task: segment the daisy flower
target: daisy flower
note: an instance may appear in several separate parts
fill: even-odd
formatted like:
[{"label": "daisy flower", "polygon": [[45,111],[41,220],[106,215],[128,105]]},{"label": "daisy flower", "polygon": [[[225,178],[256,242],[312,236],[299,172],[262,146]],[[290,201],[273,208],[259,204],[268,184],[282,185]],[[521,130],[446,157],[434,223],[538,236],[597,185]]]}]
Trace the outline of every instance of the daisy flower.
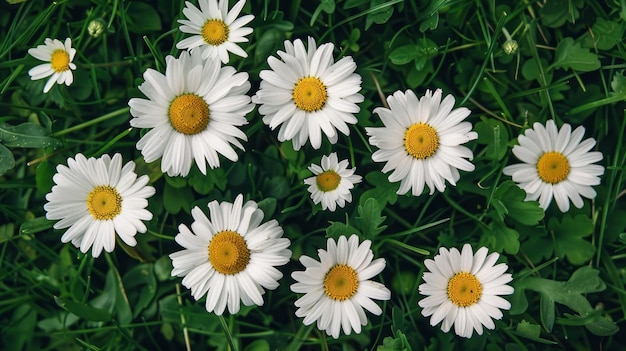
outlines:
[{"label": "daisy flower", "polygon": [[345,135],[349,135],[348,124],[358,123],[354,114],[360,111],[358,104],[365,99],[358,93],[361,89],[361,77],[354,72],[357,66],[351,57],[344,57],[335,63],[332,55],[334,47],[333,43],[326,43],[317,48],[314,38],[308,37],[308,51],[299,38],[293,42],[285,41],[285,52],[278,51],[279,58],[269,56],[268,63],[271,69],[260,71],[260,89],[252,99],[253,103],[260,104],[259,113],[264,115],[263,122],[273,130],[279,126],[278,141],[292,140],[294,149],[299,150],[309,139],[314,149],[320,149],[323,132],[333,145],[338,139],[337,129]]},{"label": "daisy flower", "polygon": [[193,297],[198,300],[206,295],[206,310],[221,316],[227,305],[229,313],[234,314],[239,311],[241,302],[246,306],[263,305],[264,289],[275,290],[278,286],[278,280],[282,277],[282,273],[274,267],[286,264],[291,257],[290,242],[287,238],[282,238],[283,231],[275,219],[261,224],[264,214],[254,201],[249,201],[243,204],[243,195],[238,195],[233,203],[212,201],[208,205],[210,220],[197,206],[190,211],[194,219],[190,229],[182,223],[174,240],[185,249],[169,255],[173,265],[172,276],[184,277],[181,283],[190,290]]},{"label": "daisy flower", "polygon": [[354,329],[355,333],[361,333],[361,326],[366,325],[368,321],[364,309],[376,315],[380,315],[383,311],[373,300],[389,300],[391,293],[383,284],[370,280],[385,268],[385,260],[381,258],[374,260],[370,240],[366,240],[359,244],[359,238],[354,234],[348,239],[344,236],[339,237],[337,242],[330,237],[327,241],[327,250],[318,249],[319,261],[304,255],[300,257],[300,262],[305,266],[306,270],[293,272],[291,277],[298,282],[290,286],[291,290],[296,293],[305,294],[294,303],[298,309],[295,313],[297,317],[304,317],[303,324],[308,326],[317,320],[317,328],[325,331],[334,338],[338,338],[341,330],[348,336]]},{"label": "daisy flower", "polygon": [[171,176],[187,176],[194,160],[200,171],[206,175],[206,163],[212,168],[220,167],[219,153],[234,162],[239,158],[232,145],[244,149],[238,139],[247,140],[245,133],[238,128],[248,123],[244,116],[254,108],[246,94],[250,87],[247,73],[237,73],[233,67],[221,67],[220,62],[216,60],[203,60],[200,53],[195,51],[190,54],[184,50],[178,59],[171,56],[166,56],[166,73],[162,74],[150,68],[144,74],[145,82],[138,87],[149,99],[133,98],[129,100],[130,112],[133,117],[130,122],[133,127],[150,129],[137,143],[137,149],[141,151],[147,163],[161,158],[161,170]]},{"label": "daisy flower", "polygon": [[48,220],[60,220],[53,225],[55,229],[68,228],[60,239],[64,243],[70,242],[84,253],[91,249],[92,257],[98,257],[103,250],[111,253],[115,246],[115,233],[125,243],[130,246],[135,246],[137,242],[134,237],[137,232],[144,233],[147,229],[143,221],[152,220],[152,213],[147,210],[148,198],[155,194],[155,188],[146,185],[150,179],[145,175],[138,177],[134,171],[135,163],[129,160],[122,168],[122,156],[116,153],[112,158],[106,154],[99,158],[86,158],[81,154],[77,154],[75,158],[67,158],[68,166],[58,164],[57,172],[53,177],[55,184],[46,196],[47,203],[43,206]]},{"label": "daisy flower", "polygon": [[379,148],[371,157],[376,162],[387,162],[381,172],[386,173],[393,170],[387,179],[391,182],[401,181],[397,194],[406,194],[410,189],[415,197],[420,195],[427,184],[431,196],[436,189],[442,193],[446,188],[445,180],[454,186],[460,177],[458,169],[466,171],[474,171],[474,166],[470,161],[473,157],[472,151],[466,147],[461,145],[471,140],[477,139],[477,133],[472,131],[471,123],[462,121],[470,115],[470,110],[464,107],[453,109],[455,101],[453,95],[447,95],[441,102],[442,90],[438,88],[433,94],[429,89],[420,100],[410,89],[404,93],[397,91],[386,99],[390,108],[379,107],[373,110],[382,120],[384,127],[374,128],[366,128],[370,144]]},{"label": "daisy flower", "polygon": [[72,70],[76,70],[76,65],[72,62],[77,50],[71,47],[71,39],[67,37],[64,43],[57,39],[46,38],[43,45],[39,45],[35,48],[28,49],[28,53],[36,59],[47,62],[31,68],[28,73],[32,80],[39,80],[50,76],[44,87],[43,92],[46,93],[51,89],[55,82],[58,84],[64,84],[69,87],[73,82],[73,75]]},{"label": "daisy flower", "polygon": [[472,336],[474,330],[481,336],[484,326],[488,329],[494,329],[495,325],[492,319],[501,319],[503,315],[500,309],[507,310],[511,307],[510,302],[497,295],[511,295],[515,289],[505,284],[512,280],[511,274],[504,273],[508,268],[507,264],[501,263],[494,266],[499,257],[498,252],[487,255],[488,249],[482,246],[474,255],[470,245],[465,243],[460,254],[456,248],[449,249],[440,248],[439,254],[433,258],[423,261],[428,271],[423,274],[424,283],[418,286],[420,294],[427,296],[418,303],[423,309],[421,314],[426,317],[431,316],[430,323],[433,327],[442,321],[441,329],[445,332],[449,331],[454,323],[456,335],[468,338]]},{"label": "daisy flower", "polygon": [[177,20],[181,24],[179,28],[181,32],[193,34],[191,36],[182,40],[175,45],[178,49],[201,50],[203,59],[213,59],[218,58],[225,64],[229,62],[229,52],[244,58],[248,55],[237,43],[248,42],[246,36],[254,31],[249,27],[242,27],[254,19],[253,15],[238,16],[245,4],[245,0],[239,0],[229,12],[228,9],[228,0],[199,0],[199,9],[187,0],[186,7],[182,10],[187,19]]},{"label": "daisy flower", "polygon": [[305,179],[304,183],[309,185],[308,190],[311,194],[311,198],[315,204],[321,203],[323,210],[330,209],[330,211],[335,211],[337,205],[343,208],[346,202],[352,202],[352,196],[350,191],[354,186],[354,184],[361,183],[362,177],[354,174],[356,168],[348,169],[348,160],[338,161],[337,153],[331,153],[330,155],[321,157],[321,167],[313,163],[308,169],[315,175]]},{"label": "daisy flower", "polygon": [[526,193],[526,200],[539,200],[539,205],[546,210],[554,197],[560,211],[565,212],[569,211],[570,201],[578,208],[583,207],[583,197],[591,199],[595,198],[596,193],[592,187],[601,183],[599,176],[604,175],[604,166],[592,164],[603,159],[602,152],[590,151],[597,142],[591,137],[581,142],[585,131],[584,126],[579,126],[572,133],[570,125],[566,123],[558,130],[554,120],[548,120],[545,126],[537,122],[522,135],[518,136],[519,145],[514,146],[512,151],[517,158],[523,162],[505,167],[503,173],[511,177]]}]

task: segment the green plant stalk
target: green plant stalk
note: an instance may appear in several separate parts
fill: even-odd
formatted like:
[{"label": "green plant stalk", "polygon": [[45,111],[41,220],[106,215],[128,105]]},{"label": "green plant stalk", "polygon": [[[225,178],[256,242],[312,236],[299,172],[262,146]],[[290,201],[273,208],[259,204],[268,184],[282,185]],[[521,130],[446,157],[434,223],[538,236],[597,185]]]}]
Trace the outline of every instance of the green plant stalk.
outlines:
[{"label": "green plant stalk", "polygon": [[238,351],[238,349],[235,343],[231,332],[229,327],[224,318],[222,315],[218,315],[218,318],[223,329],[231,351]]},{"label": "green plant stalk", "polygon": [[124,114],[129,112],[130,107],[125,107],[106,114],[91,120],[69,128],[63,130],[52,134],[51,137],[59,137],[71,133],[107,120]]}]

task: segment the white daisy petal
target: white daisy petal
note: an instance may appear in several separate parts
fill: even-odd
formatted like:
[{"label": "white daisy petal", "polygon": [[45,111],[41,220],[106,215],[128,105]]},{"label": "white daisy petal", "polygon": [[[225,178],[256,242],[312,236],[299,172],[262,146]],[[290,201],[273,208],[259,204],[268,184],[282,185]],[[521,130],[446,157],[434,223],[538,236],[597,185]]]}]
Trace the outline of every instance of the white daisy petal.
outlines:
[{"label": "white daisy petal", "polygon": [[245,305],[264,305],[262,296],[266,288],[272,290],[278,287],[278,281],[283,275],[274,267],[286,264],[291,256],[291,251],[287,248],[290,244],[289,239],[282,237],[283,230],[274,219],[259,226],[264,214],[254,201],[243,202],[243,195],[238,195],[233,203],[212,201],[208,204],[209,218],[197,206],[190,212],[195,221],[191,224],[192,231],[182,224],[174,240],[185,249],[169,254],[174,268],[171,275],[183,277],[183,284],[192,291],[192,295],[197,301],[206,295],[206,310],[220,315],[227,309],[232,314],[239,312],[241,302]]},{"label": "white daisy petal", "polygon": [[419,301],[418,305],[423,308],[422,313],[425,317],[431,316],[430,323],[433,327],[442,321],[441,330],[447,333],[454,324],[456,334],[462,337],[471,338],[474,330],[481,336],[484,327],[488,329],[494,329],[495,325],[492,318],[499,319],[503,316],[500,309],[510,309],[510,303],[497,295],[509,295],[513,293],[513,288],[505,284],[512,280],[511,275],[503,272],[509,267],[503,263],[493,266],[500,254],[494,253],[487,256],[488,248],[482,247],[474,254],[470,244],[464,244],[461,254],[455,247],[449,250],[442,247],[436,257],[424,261],[427,270],[423,275],[424,283],[418,286],[419,293],[427,297]]},{"label": "white daisy petal", "polygon": [[477,138],[477,134],[471,131],[471,123],[462,121],[471,114],[467,108],[461,107],[453,110],[454,104],[454,97],[448,94],[441,103],[442,89],[438,89],[433,93],[429,89],[420,100],[410,89],[405,92],[397,91],[387,99],[390,109],[380,107],[373,110],[379,116],[385,127],[370,127],[366,128],[370,144],[379,148],[371,157],[376,162],[385,162],[383,173],[393,171],[388,177],[390,182],[400,181],[398,194],[404,194],[410,191],[415,196],[421,195],[426,184],[431,195],[437,190],[441,192],[445,191],[446,181],[454,186],[459,176],[458,170],[473,171],[474,167],[468,160],[473,159],[473,153],[461,144]]},{"label": "white daisy petal", "polygon": [[155,188],[146,185],[146,178],[137,176],[134,172],[134,162],[130,161],[122,167],[122,157],[119,153],[112,157],[105,155],[97,159],[93,158],[87,159],[80,153],[67,160],[68,166],[59,165],[53,179],[56,184],[46,196],[47,202],[44,206],[48,220],[61,220],[54,225],[55,229],[68,228],[61,238],[62,242],[71,242],[85,254],[90,248],[93,257],[98,257],[103,249],[107,252],[113,252],[116,232],[121,239],[132,247],[137,243],[134,237],[137,232],[145,232],[146,228],[141,221],[152,219],[152,214],[145,209],[148,204],[147,199],[155,193]]},{"label": "white daisy petal", "polygon": [[585,204],[581,197],[595,199],[595,192],[591,187],[600,183],[599,176],[604,175],[604,166],[592,164],[603,159],[602,153],[590,150],[595,146],[596,142],[593,138],[582,140],[585,128],[581,126],[577,127],[572,133],[571,126],[566,123],[558,130],[554,120],[548,120],[545,127],[537,122],[518,137],[519,145],[513,146],[513,153],[522,163],[511,165],[504,168],[503,173],[510,176],[527,194],[526,200],[538,200],[541,207],[546,210],[554,198],[558,208],[562,212],[569,211],[570,201],[579,209]]},{"label": "white daisy petal", "polygon": [[39,45],[35,48],[28,49],[28,53],[35,58],[49,63],[39,65],[29,70],[29,74],[32,80],[38,80],[46,77],[51,76],[44,86],[43,92],[47,93],[55,83],[60,84],[64,84],[68,86],[73,83],[73,75],[72,70],[76,70],[76,65],[72,62],[76,53],[75,49],[71,48],[71,39],[66,37],[65,44],[57,39],[46,38],[43,45]]},{"label": "white daisy petal", "polygon": [[259,106],[259,113],[264,115],[263,122],[272,129],[279,127],[278,141],[292,140],[294,149],[298,150],[309,140],[314,150],[321,147],[324,134],[332,145],[338,140],[337,130],[345,135],[349,134],[348,124],[355,124],[357,120],[353,113],[359,113],[358,102],[363,102],[363,96],[358,93],[361,89],[361,77],[355,73],[356,65],[351,58],[345,57],[335,63],[332,55],[334,48],[333,43],[326,43],[317,48],[313,39],[308,37],[308,50],[299,38],[293,42],[285,41],[285,52],[278,51],[279,58],[269,56],[268,61],[271,70],[262,70],[259,75],[262,80],[259,90],[251,100]]},{"label": "white daisy petal", "polygon": [[130,112],[133,117],[130,122],[131,126],[150,129],[137,143],[137,149],[141,151],[146,161],[151,162],[161,158],[161,170],[171,176],[184,176],[188,174],[194,162],[202,173],[206,175],[207,163],[210,168],[220,167],[219,154],[232,161],[236,161],[238,156],[233,146],[243,149],[238,139],[246,140],[246,135],[238,128],[248,123],[244,116],[253,109],[249,96],[245,95],[250,86],[247,73],[236,73],[233,67],[222,67],[213,59],[203,60],[200,51],[195,50],[190,54],[185,51],[181,53],[178,59],[171,56],[166,57],[167,66],[165,75],[151,69],[144,73],[145,82],[140,86],[140,90],[146,95],[148,99],[134,98],[129,100]]},{"label": "white daisy petal", "polygon": [[[307,270],[293,272],[291,276],[297,282],[290,287],[294,293],[305,293],[294,303],[298,308],[295,314],[299,317],[304,317],[303,324],[308,325],[316,321],[318,329],[322,330],[335,339],[339,337],[341,331],[347,335],[361,332],[361,326],[368,324],[364,308],[377,315],[381,314],[383,310],[371,299],[382,300],[390,300],[391,292],[383,284],[370,280],[371,274],[363,272],[372,269],[381,272],[385,265],[383,259],[371,260],[373,254],[369,247],[371,243],[367,240],[360,245],[357,235],[351,235],[349,239],[342,235],[337,242],[329,238],[327,242],[327,250],[319,249],[319,261],[304,255],[299,258]],[[355,262],[366,263],[356,267],[350,264]]]}]

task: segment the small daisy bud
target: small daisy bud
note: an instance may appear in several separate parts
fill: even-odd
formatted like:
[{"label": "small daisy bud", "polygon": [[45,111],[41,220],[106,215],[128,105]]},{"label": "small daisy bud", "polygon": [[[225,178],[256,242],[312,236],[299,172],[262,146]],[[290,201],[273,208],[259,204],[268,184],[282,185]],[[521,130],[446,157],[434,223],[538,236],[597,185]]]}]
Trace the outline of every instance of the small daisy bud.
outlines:
[{"label": "small daisy bud", "polygon": [[91,37],[96,38],[100,36],[104,31],[104,27],[105,23],[102,19],[96,19],[91,21],[90,21],[88,25],[88,32]]},{"label": "small daisy bud", "polygon": [[519,45],[516,40],[510,39],[511,40],[507,40],[503,45],[503,49],[506,55],[511,55],[516,53],[519,47]]}]

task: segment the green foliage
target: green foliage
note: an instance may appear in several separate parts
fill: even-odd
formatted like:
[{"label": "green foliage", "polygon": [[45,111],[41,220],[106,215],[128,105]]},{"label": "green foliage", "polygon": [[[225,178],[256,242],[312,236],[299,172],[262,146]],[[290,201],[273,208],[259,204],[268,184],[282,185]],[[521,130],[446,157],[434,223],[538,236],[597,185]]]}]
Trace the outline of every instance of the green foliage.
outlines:
[{"label": "green foliage", "polygon": [[582,48],[581,43],[577,43],[571,38],[566,38],[558,43],[555,55],[555,59],[552,65],[554,68],[570,69],[578,71],[587,72],[596,70],[600,68],[600,62],[597,55],[589,51],[591,49]]}]

